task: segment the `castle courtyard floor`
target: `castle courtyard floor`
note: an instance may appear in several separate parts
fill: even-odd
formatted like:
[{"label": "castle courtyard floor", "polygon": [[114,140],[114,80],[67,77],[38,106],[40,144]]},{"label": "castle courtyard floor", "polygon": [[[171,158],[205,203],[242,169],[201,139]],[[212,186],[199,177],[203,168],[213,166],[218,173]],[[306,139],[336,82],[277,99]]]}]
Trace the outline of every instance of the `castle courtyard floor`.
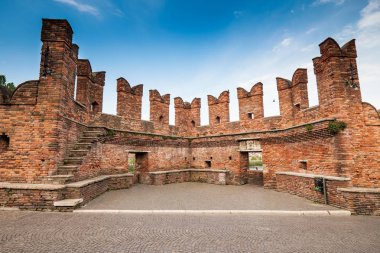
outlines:
[{"label": "castle courtyard floor", "polygon": [[113,191],[107,192],[89,203],[78,211],[83,212],[87,210],[101,210],[105,211],[120,210],[222,210],[265,210],[292,211],[333,210],[341,210],[334,207],[315,203],[311,201],[286,193],[277,192],[273,190],[263,189],[263,187],[252,185],[233,186],[231,185],[216,185],[201,183],[181,183],[177,184],[170,184],[158,186],[137,184],[129,189]]},{"label": "castle courtyard floor", "polygon": [[376,217],[352,216],[280,216],[272,215],[266,216],[243,214],[173,214],[77,213],[39,212],[16,211],[0,211],[0,252],[12,253],[17,252],[125,252],[266,252],[274,253],[279,252],[323,252],[346,253],[353,252],[378,253],[380,246],[380,219]]}]

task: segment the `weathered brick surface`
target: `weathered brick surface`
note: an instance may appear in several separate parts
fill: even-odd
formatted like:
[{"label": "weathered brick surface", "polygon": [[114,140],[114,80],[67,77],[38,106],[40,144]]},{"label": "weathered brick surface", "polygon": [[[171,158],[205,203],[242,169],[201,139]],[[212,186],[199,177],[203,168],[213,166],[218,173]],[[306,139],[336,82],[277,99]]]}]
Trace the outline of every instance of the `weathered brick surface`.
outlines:
[{"label": "weathered brick surface", "polygon": [[174,97],[175,111],[175,125],[179,127],[181,127],[181,131],[186,133],[193,132],[194,132],[196,127],[200,126],[200,114],[201,102],[200,98],[194,98],[191,103],[185,102],[180,97],[176,97],[175,99]]},{"label": "weathered brick surface", "polygon": [[380,216],[380,193],[376,193],[346,192],[341,192],[344,203],[344,207],[352,212],[352,213],[364,215],[375,215]]},{"label": "weathered brick surface", "polygon": [[254,85],[253,85],[250,91],[248,92],[243,88],[239,87],[237,90],[239,106],[239,109],[240,121],[251,121],[254,119],[258,118],[262,118],[264,117],[263,94],[263,85],[262,83],[258,83]]},{"label": "weathered brick surface", "polygon": [[118,115],[126,119],[132,119],[140,121],[141,119],[142,98],[143,94],[143,86],[142,84],[132,87],[130,85],[126,79],[120,77],[117,81],[117,115]]},{"label": "weathered brick surface", "polygon": [[209,122],[210,126],[219,125],[230,121],[229,106],[229,91],[224,91],[219,95],[218,99],[211,95],[208,95],[209,117]]},{"label": "weathered brick surface", "polygon": [[149,92],[150,108],[150,121],[151,121],[159,128],[165,127],[165,126],[169,125],[169,112],[170,98],[170,94],[161,95],[157,90],[150,90]]},{"label": "weathered brick surface", "polygon": [[49,210],[55,209],[53,207],[53,202],[59,200],[63,198],[64,194],[63,190],[43,190],[21,189],[0,189],[0,206],[11,207],[17,207],[23,210],[34,210],[38,211]]},{"label": "weathered brick surface", "polygon": [[263,183],[263,171],[248,170],[247,173],[247,182],[248,184],[261,185],[262,187]]},{"label": "weathered brick surface", "polygon": [[[322,192],[315,190],[315,185],[314,178],[310,178],[298,176],[282,175],[277,175],[276,186],[276,190],[283,192],[287,192],[302,197],[312,200],[319,203],[324,203],[324,196]],[[340,192],[337,191],[337,188],[346,187],[350,186],[350,181],[340,181],[326,180],[327,198],[327,203],[334,206],[346,208],[346,203],[342,200],[343,197]]]}]

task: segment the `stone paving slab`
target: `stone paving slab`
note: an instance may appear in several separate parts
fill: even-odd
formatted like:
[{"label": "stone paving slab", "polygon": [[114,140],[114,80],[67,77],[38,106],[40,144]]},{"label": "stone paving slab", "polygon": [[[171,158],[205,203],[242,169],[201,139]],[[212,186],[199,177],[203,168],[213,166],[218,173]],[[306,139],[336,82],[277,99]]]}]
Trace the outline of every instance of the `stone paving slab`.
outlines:
[{"label": "stone paving slab", "polygon": [[52,213],[17,211],[2,211],[0,215],[0,252],[26,252],[33,253],[58,252],[62,253],[71,252],[91,253],[104,252],[110,253],[118,252],[252,252],[285,253],[289,252],[312,253],[349,253],[353,252],[378,253],[380,246],[380,218],[358,216],[340,217],[274,216],[230,215],[215,215],[139,214],[104,214]]},{"label": "stone paving slab", "polygon": [[160,186],[146,185],[135,185],[129,189],[113,191],[108,192],[95,199],[82,208],[81,210],[89,209],[106,210],[287,210],[292,211],[315,210],[337,210],[339,209],[329,206],[315,203],[291,194],[278,192],[253,185],[231,186],[233,185],[217,185],[198,183],[181,183],[179,184],[169,184]]}]

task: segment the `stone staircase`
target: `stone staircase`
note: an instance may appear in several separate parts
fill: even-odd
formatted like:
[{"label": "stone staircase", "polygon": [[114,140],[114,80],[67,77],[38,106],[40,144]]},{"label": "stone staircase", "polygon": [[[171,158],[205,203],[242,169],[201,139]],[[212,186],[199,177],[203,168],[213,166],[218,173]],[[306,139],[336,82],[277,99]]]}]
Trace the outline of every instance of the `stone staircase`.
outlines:
[{"label": "stone staircase", "polygon": [[93,143],[99,140],[100,137],[103,136],[103,132],[99,131],[92,131],[88,130],[83,132],[83,135],[78,139],[73,148],[68,151],[66,156],[63,160],[58,166],[58,168],[55,174],[47,177],[47,183],[58,184],[63,184],[70,183],[74,177],[74,173],[78,171],[84,160],[90,150]]}]

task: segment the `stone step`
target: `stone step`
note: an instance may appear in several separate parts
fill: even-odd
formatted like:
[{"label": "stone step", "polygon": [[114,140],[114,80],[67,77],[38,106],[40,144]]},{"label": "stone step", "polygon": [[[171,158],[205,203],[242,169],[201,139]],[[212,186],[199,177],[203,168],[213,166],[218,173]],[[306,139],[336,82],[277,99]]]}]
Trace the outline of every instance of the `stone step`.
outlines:
[{"label": "stone step", "polygon": [[83,161],[83,157],[68,157],[64,159],[64,165],[81,165]]},{"label": "stone step", "polygon": [[68,174],[66,175],[57,175],[47,176],[47,183],[58,184],[65,184],[71,182],[74,176],[72,174]]},{"label": "stone step", "polygon": [[53,202],[54,207],[60,211],[73,211],[76,207],[80,206],[80,205],[83,201],[82,197],[77,199],[67,199],[56,201]]},{"label": "stone step", "polygon": [[69,153],[69,157],[81,158],[82,156],[82,158],[86,156],[88,152],[88,149],[73,149],[75,150],[71,150]]},{"label": "stone step", "polygon": [[98,137],[104,134],[102,133],[104,132],[98,131],[84,131],[83,134],[84,137]]},{"label": "stone step", "polygon": [[90,149],[92,144],[90,143],[76,143],[74,149],[77,150],[82,150],[86,149],[88,150]]},{"label": "stone step", "polygon": [[72,174],[77,171],[79,166],[73,165],[61,165],[63,166],[59,166],[57,170],[57,175],[68,175]]},{"label": "stone step", "polygon": [[78,143],[92,143],[97,141],[98,139],[98,137],[81,137],[78,141]]}]

